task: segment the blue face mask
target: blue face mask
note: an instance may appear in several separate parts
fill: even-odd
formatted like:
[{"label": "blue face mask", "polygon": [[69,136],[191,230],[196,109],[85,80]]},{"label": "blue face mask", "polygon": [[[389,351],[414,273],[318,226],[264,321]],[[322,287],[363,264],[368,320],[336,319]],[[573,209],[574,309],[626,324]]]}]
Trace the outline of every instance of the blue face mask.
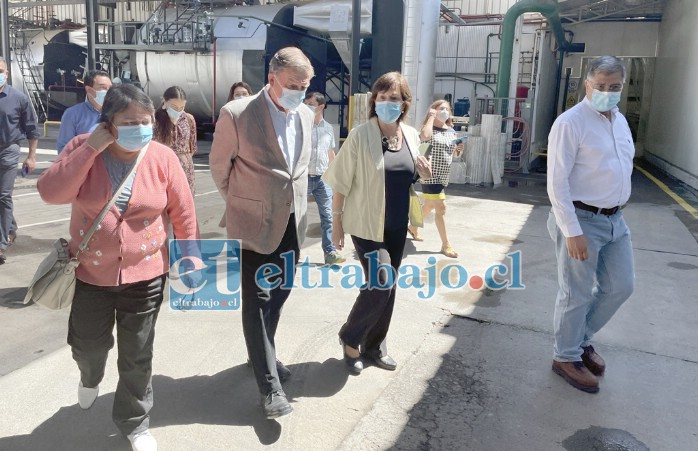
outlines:
[{"label": "blue face mask", "polygon": [[180,111],[175,110],[171,107],[167,106],[166,111],[170,118],[175,121],[179,119],[179,117],[183,114],[184,110]]},{"label": "blue face mask", "polygon": [[107,90],[102,90],[100,91],[95,91],[95,95],[94,99],[97,104],[101,106],[102,106],[107,93]]},{"label": "blue face mask", "polygon": [[117,144],[124,148],[126,151],[136,152],[141,150],[147,144],[151,141],[153,133],[153,129],[152,125],[137,125],[133,126],[117,126],[118,137],[116,140]]},{"label": "blue face mask", "polygon": [[294,110],[298,108],[303,101],[305,97],[306,90],[299,91],[297,90],[292,90],[282,87],[282,94],[279,98],[279,104],[284,108],[288,110]]},{"label": "blue face mask", "polygon": [[0,73],[0,87],[3,87],[6,83],[6,74],[4,73]]},{"label": "blue face mask", "polygon": [[597,111],[602,112],[606,112],[612,109],[620,100],[621,96],[621,92],[605,92],[594,89],[592,93],[591,104]]},{"label": "blue face mask", "polygon": [[390,124],[395,122],[400,116],[402,112],[401,106],[403,102],[395,102],[385,101],[383,102],[375,102],[375,108],[376,114],[380,120],[386,124]]}]

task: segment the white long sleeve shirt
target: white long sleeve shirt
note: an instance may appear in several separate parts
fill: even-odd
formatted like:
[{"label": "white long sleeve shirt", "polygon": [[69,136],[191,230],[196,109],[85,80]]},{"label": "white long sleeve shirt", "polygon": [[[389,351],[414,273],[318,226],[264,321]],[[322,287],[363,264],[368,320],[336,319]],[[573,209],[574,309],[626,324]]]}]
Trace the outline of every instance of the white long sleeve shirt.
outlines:
[{"label": "white long sleeve shirt", "polygon": [[625,204],[629,198],[631,190],[631,175],[633,167],[634,147],[631,131],[625,118],[615,106],[611,111],[611,121],[594,109],[586,96],[583,101],[561,114],[553,124],[548,140],[547,177],[547,189],[557,224],[566,238],[582,235],[582,231],[577,218],[573,201],[579,201],[598,208],[611,208]]}]

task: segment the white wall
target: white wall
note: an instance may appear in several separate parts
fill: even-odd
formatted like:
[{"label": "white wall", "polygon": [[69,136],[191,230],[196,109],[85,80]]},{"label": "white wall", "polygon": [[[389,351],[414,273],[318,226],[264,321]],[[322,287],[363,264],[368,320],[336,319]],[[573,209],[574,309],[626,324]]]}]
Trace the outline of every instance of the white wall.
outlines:
[{"label": "white wall", "polygon": [[569,54],[565,56],[564,67],[572,67],[572,77],[580,77],[581,57],[594,57],[603,55],[626,56],[656,56],[660,22],[640,22],[634,23],[612,22],[603,22],[601,23],[583,23],[575,25],[565,24],[564,29],[574,33],[573,42],[586,42],[586,49],[584,53]]},{"label": "white wall", "polygon": [[652,108],[645,152],[646,157],[655,164],[694,188],[698,188],[698,147],[696,131],[698,124],[698,93],[695,82],[698,71],[698,27],[696,23],[698,16],[698,3],[694,0],[669,0],[665,8],[659,32],[659,46],[653,90]]}]

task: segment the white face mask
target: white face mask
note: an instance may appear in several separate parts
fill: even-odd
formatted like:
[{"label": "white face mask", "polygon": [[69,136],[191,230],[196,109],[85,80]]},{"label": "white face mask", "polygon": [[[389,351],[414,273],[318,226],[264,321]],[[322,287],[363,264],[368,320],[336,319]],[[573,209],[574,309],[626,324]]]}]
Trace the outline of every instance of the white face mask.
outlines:
[{"label": "white face mask", "polygon": [[167,105],[166,110],[166,111],[168,115],[171,119],[175,121],[179,119],[179,117],[183,114],[184,110],[180,111],[178,111]]},{"label": "white face mask", "polygon": [[279,104],[284,108],[293,111],[297,109],[303,101],[305,97],[306,90],[293,90],[282,87],[282,94],[279,98]]},{"label": "white face mask", "polygon": [[436,116],[440,121],[445,122],[449,119],[450,115],[450,114],[448,110],[444,110],[442,109],[437,112]]},{"label": "white face mask", "polygon": [[617,105],[621,98],[621,92],[606,92],[593,89],[591,101],[592,106],[599,112],[606,112],[610,110]]},{"label": "white face mask", "polygon": [[101,106],[102,106],[107,93],[107,90],[101,90],[99,91],[95,91],[95,95],[94,99],[97,104]]}]

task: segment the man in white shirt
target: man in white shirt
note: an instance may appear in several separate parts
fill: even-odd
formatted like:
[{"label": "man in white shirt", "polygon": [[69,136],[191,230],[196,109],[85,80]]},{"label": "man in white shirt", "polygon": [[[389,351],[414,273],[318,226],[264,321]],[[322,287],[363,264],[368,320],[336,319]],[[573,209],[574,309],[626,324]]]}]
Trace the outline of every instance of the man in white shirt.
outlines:
[{"label": "man in white shirt", "polygon": [[308,172],[308,197],[312,194],[318,207],[320,217],[322,236],[322,246],[325,263],[329,265],[342,263],[346,260],[337,250],[332,242],[332,188],[320,178],[322,176],[335,156],[336,147],[333,128],[323,117],[326,101],[325,96],[318,92],[309,92],[306,96],[304,103],[315,113],[312,132],[312,148]]},{"label": "man in white shirt", "polygon": [[547,188],[552,207],[548,222],[548,230],[556,246],[559,285],[554,316],[554,353],[552,369],[573,386],[585,392],[596,393],[599,389],[599,376],[603,375],[606,365],[590,343],[593,336],[604,326],[634,290],[634,264],[630,233],[621,211],[630,197],[634,150],[632,135],[626,120],[616,107],[625,81],[625,68],[620,60],[612,56],[602,56],[592,61],[585,81],[586,97],[578,104],[558,117],[550,132],[548,146],[548,171]]}]

